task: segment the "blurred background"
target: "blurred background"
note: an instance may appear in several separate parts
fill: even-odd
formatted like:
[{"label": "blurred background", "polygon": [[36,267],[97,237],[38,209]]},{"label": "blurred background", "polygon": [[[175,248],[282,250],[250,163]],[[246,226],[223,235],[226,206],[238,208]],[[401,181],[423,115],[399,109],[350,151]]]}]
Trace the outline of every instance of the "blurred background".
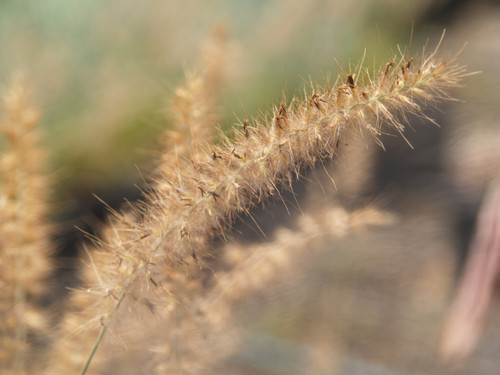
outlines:
[{"label": "blurred background", "polygon": [[221,128],[228,129],[239,119],[251,118],[269,111],[282,100],[301,93],[310,80],[320,83],[363,60],[369,70],[395,58],[399,48],[418,54],[426,44],[431,51],[446,28],[442,54],[451,57],[464,48],[456,60],[470,71],[483,72],[469,77],[451,94],[460,100],[426,111],[441,127],[415,120],[407,135],[415,150],[411,150],[401,139],[385,138],[386,152],[365,142],[349,146],[332,164],[338,189],[329,188],[325,194],[352,209],[374,201],[399,218],[391,225],[357,233],[344,240],[328,242],[322,251],[297,260],[297,267],[280,275],[276,283],[238,307],[238,319],[247,334],[246,347],[229,360],[232,372],[246,374],[444,374],[498,374],[500,342],[500,311],[496,300],[490,308],[485,331],[473,356],[454,372],[441,365],[437,357],[443,320],[461,270],[484,191],[500,171],[500,139],[498,93],[500,89],[500,9],[498,1],[447,0],[433,1],[359,0],[355,2],[319,0],[182,0],[137,2],[132,0],[86,1],[57,0],[35,1],[0,1],[0,82],[6,85],[13,74],[23,73],[42,115],[45,144],[51,155],[50,170],[55,179],[54,200],[57,207],[55,218],[61,224],[57,239],[62,256],[75,254],[75,245],[83,236],[72,227],[96,227],[103,216],[102,205],[91,196],[97,194],[112,205],[140,196],[134,184],[143,185],[140,171],[148,171],[159,147],[158,136],[171,122],[169,110],[174,88],[182,83],[186,72],[197,65],[201,47],[216,27],[227,32],[226,83],[220,97]]}]

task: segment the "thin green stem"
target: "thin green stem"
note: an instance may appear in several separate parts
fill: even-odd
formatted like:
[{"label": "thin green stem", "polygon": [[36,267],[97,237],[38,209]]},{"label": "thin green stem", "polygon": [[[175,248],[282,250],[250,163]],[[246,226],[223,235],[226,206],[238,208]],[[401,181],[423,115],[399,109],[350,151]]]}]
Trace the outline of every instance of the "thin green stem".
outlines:
[{"label": "thin green stem", "polygon": [[[111,321],[108,316],[108,320],[102,323],[102,327],[97,338],[89,355],[79,375],[85,375],[92,361],[94,356],[97,351],[108,328]],[[116,312],[125,298],[127,293],[127,288],[135,279],[134,277],[128,284],[122,293],[117,303],[114,308],[112,313]]]}]

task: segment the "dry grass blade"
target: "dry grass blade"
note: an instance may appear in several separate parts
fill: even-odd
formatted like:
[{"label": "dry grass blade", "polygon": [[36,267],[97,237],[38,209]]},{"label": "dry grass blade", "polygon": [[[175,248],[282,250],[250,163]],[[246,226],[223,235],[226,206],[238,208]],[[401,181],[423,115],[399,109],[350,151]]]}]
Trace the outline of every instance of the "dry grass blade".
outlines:
[{"label": "dry grass blade", "polygon": [[475,236],[470,246],[469,253],[464,272],[454,300],[450,308],[449,315],[447,319],[441,347],[441,355],[445,361],[456,365],[461,363],[470,355],[477,343],[484,323],[486,313],[494,290],[500,267],[500,185],[499,180],[491,183],[481,207],[476,228]]}]

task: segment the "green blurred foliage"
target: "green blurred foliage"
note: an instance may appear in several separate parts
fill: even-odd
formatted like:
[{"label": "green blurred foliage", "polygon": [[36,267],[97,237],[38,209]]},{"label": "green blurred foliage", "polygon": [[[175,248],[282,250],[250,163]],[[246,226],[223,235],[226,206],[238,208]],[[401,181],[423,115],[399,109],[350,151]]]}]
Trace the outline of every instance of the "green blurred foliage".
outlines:
[{"label": "green blurred foliage", "polygon": [[47,133],[46,142],[53,155],[53,170],[62,171],[62,186],[87,186],[91,190],[107,184],[137,179],[136,165],[145,166],[152,155],[141,150],[155,149],[162,128],[169,125],[169,118],[165,114],[173,88],[182,83],[184,70],[196,67],[199,49],[214,27],[221,24],[227,28],[231,45],[236,54],[228,54],[228,82],[222,94],[222,127],[227,128],[238,119],[248,118],[268,111],[281,100],[283,93],[289,98],[302,91],[309,81],[323,82],[329,73],[335,78],[338,65],[359,61],[366,49],[365,63],[369,66],[382,57],[379,51],[386,51],[398,43],[408,45],[412,22],[426,7],[428,3],[365,0],[353,3],[340,1],[311,1],[179,0],[138,2],[130,0],[92,1],[61,0],[31,1],[0,1],[0,79],[4,84],[13,73],[21,71],[27,78],[42,113],[42,121]]}]

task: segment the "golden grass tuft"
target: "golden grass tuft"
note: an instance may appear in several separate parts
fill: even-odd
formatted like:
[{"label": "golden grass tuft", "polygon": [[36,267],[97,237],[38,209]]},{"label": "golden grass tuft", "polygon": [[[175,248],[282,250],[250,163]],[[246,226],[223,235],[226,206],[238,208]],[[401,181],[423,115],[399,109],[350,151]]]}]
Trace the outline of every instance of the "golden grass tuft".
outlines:
[{"label": "golden grass tuft", "polygon": [[[190,340],[200,328],[192,317],[197,313],[192,304],[205,294],[207,285],[217,285],[219,279],[212,274],[211,261],[218,256],[212,250],[213,239],[222,236],[240,214],[249,214],[252,207],[273,195],[278,195],[283,187],[289,187],[302,171],[333,157],[346,134],[353,129],[371,134],[377,142],[383,126],[403,135],[405,115],[412,114],[423,116],[419,102],[429,103],[448,98],[444,90],[458,85],[464,71],[451,62],[439,60],[433,53],[418,60],[402,55],[397,62],[389,62],[372,76],[360,68],[344,77],[339,77],[335,85],[326,88],[314,87],[304,98],[282,103],[267,121],[244,122],[218,145],[202,144],[196,147],[196,156],[163,161],[158,168],[150,189],[143,202],[124,213],[113,212],[113,218],[102,238],[96,241],[96,248],[90,250],[84,273],[85,288],[74,295],[73,299],[86,301],[71,313],[69,319],[80,316],[81,320],[64,329],[62,338],[57,340],[63,351],[88,354],[88,364],[109,328],[116,336],[125,337],[128,333],[120,331],[119,322],[131,311],[148,311],[158,318],[166,331],[163,343],[154,346],[159,357],[157,370],[175,373],[197,373],[204,365],[200,345],[196,355],[201,362],[183,361],[178,344]],[[51,374],[71,372],[84,365],[82,357],[72,363],[73,367],[55,371],[63,362],[59,359],[52,361]],[[77,328],[86,333],[70,335]],[[186,104],[191,95],[184,91]],[[70,338],[72,344],[66,343],[63,338]],[[133,336],[136,331],[127,326]]]},{"label": "golden grass tuft", "polygon": [[47,222],[48,210],[48,180],[44,173],[45,155],[40,146],[40,135],[36,125],[38,121],[38,112],[30,106],[28,92],[20,77],[16,77],[3,95],[3,115],[0,121],[0,130],[7,141],[6,148],[0,158],[0,287],[0,366],[2,374],[17,374],[28,373],[30,363],[28,359],[33,357],[34,353],[31,343],[34,337],[46,334],[47,324],[46,318],[39,306],[40,299],[47,290],[46,279],[51,269],[50,262],[49,226]]},{"label": "golden grass tuft", "polygon": [[[214,243],[225,237],[235,219],[242,215],[252,216],[252,208],[287,189],[309,168],[314,168],[333,158],[342,144],[361,133],[368,134],[380,145],[380,135],[388,131],[404,136],[406,115],[425,116],[420,105],[449,99],[446,89],[459,85],[465,71],[451,61],[440,60],[436,52],[417,58],[401,55],[371,74],[361,67],[340,76],[332,86],[313,86],[302,98],[284,99],[268,118],[242,122],[216,145],[212,140],[217,115],[217,94],[223,85],[224,35],[218,30],[209,42],[198,73],[188,75],[186,84],[175,92],[173,107],[175,126],[164,134],[163,150],[142,201],[110,214],[109,223],[91,245],[85,246],[81,271],[82,287],[72,293],[49,355],[45,374],[103,373],[108,365],[107,360],[125,349],[134,353],[148,364],[148,373],[198,374],[208,370],[229,353],[235,336],[230,323],[232,302],[269,283],[276,271],[286,267],[299,251],[328,236],[341,236],[356,228],[372,223],[381,223],[388,218],[378,210],[367,208],[351,213],[338,207],[323,210],[316,218],[306,215],[299,218],[298,232],[281,229],[270,244],[244,250],[232,244],[218,250]],[[2,128],[12,146],[2,157],[3,186],[0,197],[1,221],[2,281],[8,291],[1,300],[2,313],[9,318],[0,353],[15,363],[7,362],[6,368],[20,374],[26,371],[16,367],[26,356],[27,332],[43,325],[29,314],[29,298],[44,290],[42,280],[47,271],[47,227],[43,220],[46,211],[44,178],[40,177],[41,159],[37,146],[38,138],[33,127],[36,117],[26,104],[24,89],[17,87],[6,98],[6,115]]]}]

